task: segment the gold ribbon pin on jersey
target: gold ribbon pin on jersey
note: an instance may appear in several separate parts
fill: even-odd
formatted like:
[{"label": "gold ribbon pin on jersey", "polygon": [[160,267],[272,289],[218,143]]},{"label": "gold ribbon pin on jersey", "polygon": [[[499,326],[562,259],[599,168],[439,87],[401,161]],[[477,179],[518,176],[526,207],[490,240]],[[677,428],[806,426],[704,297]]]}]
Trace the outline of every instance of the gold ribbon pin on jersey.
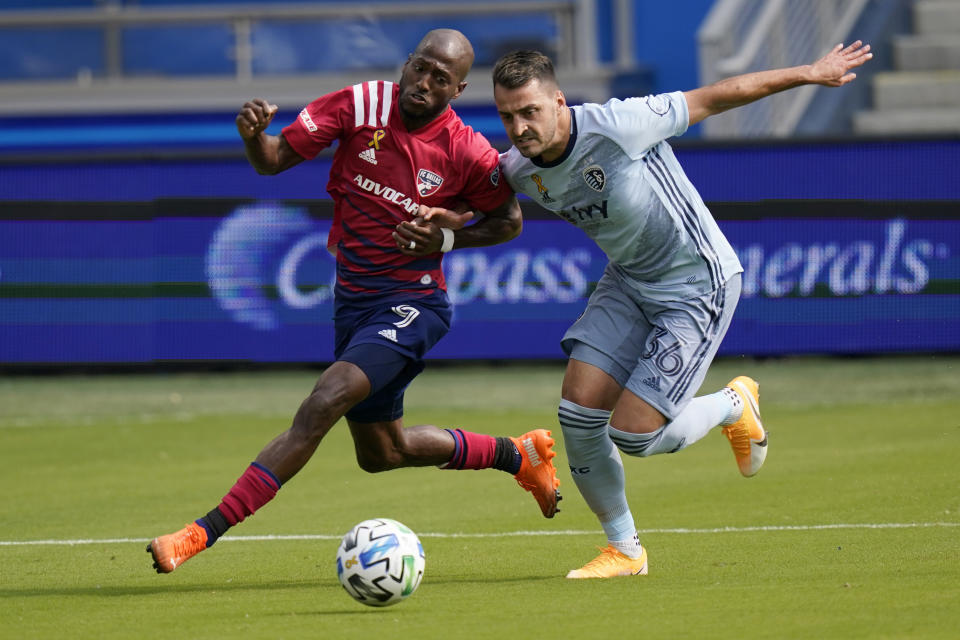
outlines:
[{"label": "gold ribbon pin on jersey", "polygon": [[372,147],[376,150],[380,150],[379,142],[383,139],[385,135],[385,131],[383,129],[379,129],[374,132],[372,140],[368,142],[368,146]]},{"label": "gold ribbon pin on jersey", "polygon": [[535,183],[542,198],[542,201],[546,203],[553,202],[553,198],[551,198],[546,187],[543,185],[542,178],[539,174],[532,174],[530,177],[534,183]]}]

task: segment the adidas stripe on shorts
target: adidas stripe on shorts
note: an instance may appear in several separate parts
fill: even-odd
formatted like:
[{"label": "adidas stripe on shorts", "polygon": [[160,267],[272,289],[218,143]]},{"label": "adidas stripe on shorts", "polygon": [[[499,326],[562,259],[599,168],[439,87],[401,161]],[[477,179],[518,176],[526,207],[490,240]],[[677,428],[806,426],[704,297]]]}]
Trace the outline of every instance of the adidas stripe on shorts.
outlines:
[{"label": "adidas stripe on shorts", "polygon": [[403,415],[403,395],[407,386],[424,368],[423,360],[429,350],[449,331],[452,313],[450,307],[425,304],[423,300],[407,302],[394,301],[367,307],[339,305],[335,316],[335,359],[353,363],[363,370],[372,385],[370,395],[345,414],[349,419],[361,422],[374,422],[395,420]]},{"label": "adidas stripe on shorts", "polygon": [[687,300],[659,301],[641,298],[615,266],[608,265],[580,318],[569,328],[562,340],[562,347],[569,357],[598,367],[613,377],[619,384],[647,402],[671,421],[696,394],[728,328],[740,295],[741,276],[737,273],[714,291]]}]

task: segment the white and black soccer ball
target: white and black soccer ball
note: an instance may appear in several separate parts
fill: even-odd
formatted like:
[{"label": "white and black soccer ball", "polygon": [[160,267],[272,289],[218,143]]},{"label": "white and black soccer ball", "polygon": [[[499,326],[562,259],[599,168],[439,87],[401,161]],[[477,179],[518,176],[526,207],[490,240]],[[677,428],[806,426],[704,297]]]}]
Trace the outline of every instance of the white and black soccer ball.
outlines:
[{"label": "white and black soccer ball", "polygon": [[386,606],[398,603],[413,594],[421,582],[425,566],[425,558],[423,548],[416,534],[406,526],[394,520],[383,518],[364,520],[355,526],[344,536],[338,549],[336,558],[338,578],[343,587],[355,600],[370,606]]}]

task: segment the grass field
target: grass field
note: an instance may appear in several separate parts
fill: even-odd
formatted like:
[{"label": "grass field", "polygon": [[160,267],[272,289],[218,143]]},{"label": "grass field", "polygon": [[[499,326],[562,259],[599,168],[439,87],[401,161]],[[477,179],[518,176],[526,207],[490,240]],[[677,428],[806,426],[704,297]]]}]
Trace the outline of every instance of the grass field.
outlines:
[{"label": "grass field", "polygon": [[[901,357],[882,359],[804,359],[756,362],[718,361],[704,387],[710,391],[742,372],[761,380],[763,415],[771,435],[768,462],[757,478],[743,479],[719,430],[680,454],[625,460],[631,505],[650,555],[650,576],[599,581],[566,581],[563,574],[591,558],[605,539],[570,479],[561,445],[558,457],[564,502],[557,518],[544,521],[533,500],[502,473],[411,469],[370,476],[357,469],[346,427],[338,424],[309,465],[267,507],[173,575],[156,576],[144,548],[148,538],[174,530],[212,508],[262,446],[285,426],[318,372],[31,377],[0,377],[0,638],[164,638],[168,637],[331,638],[748,638],[957,638],[960,634],[960,357]],[[555,427],[562,366],[429,368],[407,393],[407,422],[449,425],[513,436],[534,426]],[[419,533],[428,558],[424,582],[413,598],[395,607],[374,610],[351,601],[337,582],[333,558],[341,535],[359,520],[377,516],[397,518]]]}]

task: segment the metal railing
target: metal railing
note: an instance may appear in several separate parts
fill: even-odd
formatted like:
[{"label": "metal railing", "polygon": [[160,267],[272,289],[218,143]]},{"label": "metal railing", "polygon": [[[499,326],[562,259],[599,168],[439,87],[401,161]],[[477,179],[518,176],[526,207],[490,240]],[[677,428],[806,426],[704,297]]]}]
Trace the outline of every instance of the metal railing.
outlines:
[{"label": "metal railing", "polygon": [[351,18],[361,19],[462,17],[467,16],[497,16],[507,20],[512,16],[534,13],[552,16],[557,28],[555,47],[558,67],[589,71],[597,66],[596,25],[596,0],[522,0],[515,2],[481,2],[435,3],[347,2],[316,4],[216,5],[149,7],[108,4],[97,8],[45,10],[12,10],[0,12],[0,29],[17,28],[100,27],[105,33],[104,55],[106,76],[111,79],[124,78],[122,32],[125,27],[159,25],[230,24],[235,38],[233,56],[237,81],[249,81],[254,75],[254,49],[252,41],[253,26],[260,21],[316,21]]},{"label": "metal railing", "polygon": [[[833,46],[847,39],[854,25],[867,6],[869,0],[720,0],[712,8],[698,34],[701,82],[705,85],[730,76],[761,70],[808,64],[822,56]],[[758,137],[762,136],[785,137],[793,133],[818,89],[814,86],[805,86],[711,117],[704,122],[704,135],[713,138]]]}]

